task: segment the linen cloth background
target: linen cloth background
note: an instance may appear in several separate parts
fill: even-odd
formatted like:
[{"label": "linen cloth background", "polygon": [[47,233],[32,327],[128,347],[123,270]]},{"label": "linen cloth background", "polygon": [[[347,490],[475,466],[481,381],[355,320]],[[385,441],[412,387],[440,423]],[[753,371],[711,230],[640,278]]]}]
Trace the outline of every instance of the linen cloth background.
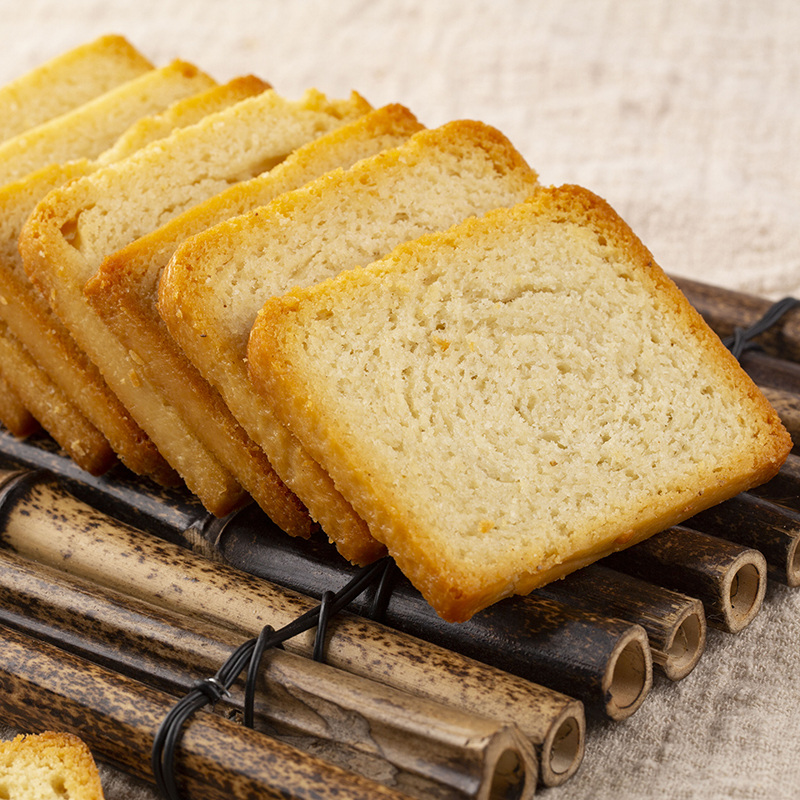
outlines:
[{"label": "linen cloth background", "polygon": [[[356,89],[374,105],[405,103],[429,128],[455,118],[478,118],[503,130],[547,184],[580,183],[606,198],[634,228],[667,272],[774,298],[800,293],[800,181],[797,145],[800,140],[800,5],[794,0],[486,0],[328,1],[304,0],[139,0],[132,2],[28,0],[24,3],[2,1],[0,17],[0,83],[71,47],[107,32],[121,33],[158,65],[177,57],[192,61],[219,80],[252,72],[270,81],[281,94],[294,98],[311,85],[335,97]],[[625,798],[800,798],[800,592],[771,586],[761,615],[737,637],[710,632],[707,652],[694,672],[677,685],[658,678],[644,707],[625,724],[590,724],[583,768],[566,787],[539,791],[547,800]],[[150,792],[104,769],[107,798],[150,798]],[[0,725],[0,737],[13,733]]]}]

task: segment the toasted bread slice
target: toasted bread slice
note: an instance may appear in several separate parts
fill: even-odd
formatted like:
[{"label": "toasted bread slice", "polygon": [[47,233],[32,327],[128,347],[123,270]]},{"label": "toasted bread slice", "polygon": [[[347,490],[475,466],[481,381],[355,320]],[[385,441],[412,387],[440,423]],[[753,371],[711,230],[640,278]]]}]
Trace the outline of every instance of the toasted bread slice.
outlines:
[{"label": "toasted bread slice", "polygon": [[[123,83],[133,79],[152,69],[153,65],[121,36],[107,35],[81,45],[53,58],[0,87],[0,142],[5,141],[77,107]],[[4,378],[0,383],[0,421],[15,435],[23,437],[38,429],[39,425]]]},{"label": "toasted bread slice", "polygon": [[4,372],[0,369],[0,423],[13,435],[20,438],[24,438],[40,430],[39,423],[5,378]]},{"label": "toasted bread slice", "polygon": [[579,187],[539,190],[529,201],[401,246],[386,258],[321,285],[293,292],[265,304],[253,329],[248,354],[253,381],[264,400],[330,474],[410,580],[446,620],[459,621],[505,596],[528,591],[652,534],[772,477],[792,447],[775,411],[625,223],[600,199]]},{"label": "toasted bread slice", "polygon": [[11,182],[50,164],[61,163],[79,157],[94,158],[113,145],[116,139],[135,122],[143,116],[163,110],[176,100],[188,96],[213,85],[213,80],[192,65],[182,61],[176,61],[168,66],[147,72],[69,112],[0,143],[0,185]]},{"label": "toasted bread slice", "polygon": [[[170,134],[173,130],[193,124],[204,116],[269,88],[263,81],[247,76],[205,90],[175,102],[163,112],[140,119],[95,161],[84,158],[45,167],[17,181],[0,188],[0,317],[13,333],[0,351],[0,369],[17,397],[36,397],[35,416],[41,424],[81,467],[95,475],[114,464],[113,452],[82,411],[87,405],[85,386],[95,386],[94,396],[99,396],[110,410],[116,410],[122,419],[128,416],[114,395],[109,392],[98,370],[85,356],[25,274],[17,245],[22,226],[37,203],[50,191]],[[13,369],[20,359],[29,366],[26,370]],[[18,352],[20,347],[27,348],[28,353]]]},{"label": "toasted bread slice", "polygon": [[[189,236],[226,219],[265,204],[282,192],[296,188],[336,167],[346,167],[358,160],[402,143],[422,127],[407,109],[395,105],[378,109],[304,145],[269,172],[233,186],[106,258],[84,290],[88,300],[123,344],[136,358],[142,380],[140,391],[155,391],[168,398],[200,439],[233,474],[265,511],[274,507],[275,475],[263,450],[250,440],[215,389],[200,375],[169,334],[157,311],[158,280],[175,249]],[[169,419],[148,421],[163,430],[162,436],[170,435]],[[161,438],[147,427],[156,442]],[[185,469],[197,469],[196,464],[188,463]]]},{"label": "toasted bread slice", "polygon": [[4,141],[74,109],[107,92],[119,85],[135,78],[152,69],[153,65],[120,35],[105,35],[54,57],[32,70],[0,87],[0,141]]},{"label": "toasted bread slice", "polygon": [[403,145],[359,162],[348,170],[336,170],[298,190],[284,194],[265,207],[223,223],[186,241],[177,251],[161,278],[159,304],[167,327],[206,379],[218,390],[241,425],[266,452],[276,472],[303,501],[345,558],[361,564],[379,556],[384,551],[371,535],[365,523],[340,494],[329,477],[269,411],[250,385],[246,364],[247,339],[258,310],[268,298],[298,285],[309,285],[380,256],[399,243],[433,230],[445,228],[464,217],[520,201],[537,186],[537,177],[505,137],[491,127],[471,121],[457,121],[430,131],[420,131]]},{"label": "toasted bread slice", "polygon": [[[140,426],[148,426],[152,420],[170,417],[169,437],[156,443],[160,452],[179,474],[199,480],[188,486],[212,513],[223,515],[241,503],[241,488],[195,436],[167,400],[154,393],[138,392],[142,376],[135,356],[117,340],[85,300],[82,288],[97,270],[104,257],[235,183],[252,177],[284,159],[296,147],[368,111],[370,106],[356,94],[346,100],[331,101],[312,89],[299,101],[287,101],[270,90],[242,101],[131,155],[49,194],[34,211],[21,233],[19,245],[27,275],[39,286],[76,341],[98,367],[107,383]],[[281,493],[276,499],[276,513],[290,511],[308,526],[306,511],[283,485],[276,481]],[[202,462],[206,469],[193,469],[191,475],[184,465]]]},{"label": "toasted bread slice", "polygon": [[[4,208],[7,215],[3,222],[3,236],[18,227],[31,207],[29,199],[36,194],[33,185],[23,188],[22,195],[24,208],[14,208],[10,197],[5,195],[6,188],[15,194],[18,182],[36,173],[35,184],[41,177],[44,185],[55,186],[92,166],[87,162],[101,153],[133,124],[144,116],[163,111],[174,102],[214,86],[214,80],[185,62],[177,61],[163,68],[152,70],[105,93],[92,101],[9,140],[0,145],[0,174],[3,180]],[[101,382],[89,390],[80,387],[58,384],[60,389],[83,412],[77,398],[90,394],[104,403],[107,417],[113,420],[111,433],[126,440],[133,438],[137,441],[137,453],[126,454],[128,466],[138,472],[151,475],[161,482],[173,484],[180,480]],[[111,442],[112,436],[93,419],[88,419]],[[9,250],[16,258],[16,247]],[[7,240],[2,249],[8,253]],[[60,175],[66,169],[67,179]]]},{"label": "toasted bread slice", "polygon": [[9,389],[21,402],[38,424],[20,432],[7,423],[7,428],[16,435],[29,435],[41,427],[48,432],[77,466],[91,474],[98,475],[105,472],[117,463],[116,456],[105,438],[80,412],[32,358],[28,352],[7,329],[4,323],[0,322],[0,362],[3,374],[11,377]]}]

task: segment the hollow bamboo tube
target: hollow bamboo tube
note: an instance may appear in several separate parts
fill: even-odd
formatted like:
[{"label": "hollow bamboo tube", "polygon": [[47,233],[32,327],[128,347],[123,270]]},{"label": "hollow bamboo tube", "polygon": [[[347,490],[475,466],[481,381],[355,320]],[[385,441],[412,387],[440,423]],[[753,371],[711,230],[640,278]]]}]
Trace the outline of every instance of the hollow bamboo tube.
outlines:
[{"label": "hollow bamboo tube", "polygon": [[[688,300],[704,318],[711,328],[722,338],[730,336],[736,327],[747,328],[759,321],[772,305],[772,301],[745,293],[713,286],[681,277],[674,277],[675,281]],[[773,327],[758,337],[758,343],[771,355],[793,361],[800,361],[800,307],[789,312]]]},{"label": "hollow bamboo tube", "polygon": [[[524,676],[535,674],[537,682],[547,681],[556,689],[576,696],[615,719],[625,719],[640,707],[652,685],[652,661],[644,629],[596,614],[534,599],[515,598],[502,603],[500,616],[494,608],[457,627],[444,625],[415,591],[403,580],[395,589],[383,620],[390,626],[481,660],[501,664],[502,668]],[[328,588],[338,589],[354,570],[327,545],[286,538],[255,505],[225,520],[210,519],[202,510],[186,504],[173,491],[160,501],[168,507],[156,524],[168,521],[171,527],[165,538],[184,543],[207,554],[221,553],[225,562],[294,590],[318,598]],[[126,522],[138,524],[139,515],[127,516],[126,507],[148,509],[147,488],[143,493],[134,478],[122,489],[115,480],[106,496],[104,479],[94,479],[93,485],[69,484],[87,502]],[[6,442],[0,448],[21,465],[45,467],[68,475],[72,466],[59,460],[58,454],[33,450],[17,442]],[[500,636],[518,663],[511,663],[497,647]],[[557,637],[551,636],[559,616],[564,623]],[[365,605],[355,602],[352,609],[363,614]],[[563,654],[567,664],[557,662]]]},{"label": "hollow bamboo tube", "polygon": [[647,632],[654,662],[670,680],[676,681],[684,678],[694,669],[704,651],[706,640],[706,620],[702,602],[695,598],[608,568],[601,563],[595,563],[534,592],[567,604],[595,610],[605,615],[614,616],[640,624]]},{"label": "hollow bamboo tube", "polygon": [[767,565],[763,555],[759,551],[682,526],[676,526],[606,558],[603,562],[612,568],[658,584],[700,599],[704,605],[708,624],[729,632],[739,632],[753,620],[761,608],[766,588]]},{"label": "hollow bamboo tube", "polygon": [[[236,569],[220,564],[109,518],[61,490],[57,482],[40,473],[6,474],[5,496],[0,497],[0,543],[20,555],[131,596],[255,636],[267,623],[278,629],[316,605],[310,598],[282,589]],[[582,704],[573,698],[426,642],[363,619],[343,614],[330,621],[326,659],[332,666],[490,719],[512,720],[535,747],[539,760],[541,781],[547,785],[563,784],[578,768],[584,755],[585,721]],[[287,650],[306,656],[312,654],[314,634],[312,630],[285,642]]]},{"label": "hollow bamboo tube", "polygon": [[[6,628],[0,630],[0,707],[5,722],[25,731],[62,730],[80,736],[93,751],[137,777],[153,783],[150,755],[156,730],[176,700],[170,696],[41,641]],[[211,713],[201,711],[191,716],[184,729],[175,757],[177,785],[183,796],[217,800],[268,798],[284,800],[332,800],[343,797],[368,800],[401,800],[401,794],[349,771],[336,767],[258,732]]]},{"label": "hollow bamboo tube", "polygon": [[[599,711],[614,720],[626,719],[642,705],[652,685],[652,659],[645,630],[637,623],[536,595],[508,598],[482,611],[468,621],[454,625],[445,623],[403,576],[396,571],[380,617],[389,626],[524,677],[536,676],[537,681],[581,699],[592,711]],[[265,527],[257,509],[246,509],[218,533],[213,545],[227,563],[246,567],[247,571],[271,582],[318,599],[326,589],[340,589],[357,569],[333,552],[322,539],[295,540],[273,527]],[[351,605],[353,612],[370,617],[375,594],[368,592]]]},{"label": "hollow bamboo tube", "polygon": [[765,556],[770,578],[792,587],[800,586],[800,512],[783,507],[749,493],[743,493],[693,517],[686,524],[745,547],[756,548]]},{"label": "hollow bamboo tube", "polygon": [[[521,800],[534,796],[538,763],[531,746],[512,725],[490,720],[425,700],[276,648],[264,655],[254,718],[257,727],[278,739],[421,800],[488,800],[498,798]],[[196,681],[213,675],[247,637],[224,628],[170,612],[68,576],[0,550],[0,623],[48,642],[177,697],[187,695]],[[216,709],[228,717],[243,710],[242,681],[228,701],[218,701]]]}]

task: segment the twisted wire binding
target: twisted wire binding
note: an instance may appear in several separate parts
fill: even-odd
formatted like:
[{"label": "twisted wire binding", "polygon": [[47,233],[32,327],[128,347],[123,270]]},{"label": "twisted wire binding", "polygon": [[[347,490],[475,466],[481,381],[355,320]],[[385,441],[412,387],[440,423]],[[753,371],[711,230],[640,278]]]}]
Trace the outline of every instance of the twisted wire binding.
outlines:
[{"label": "twisted wire binding", "polygon": [[778,323],[784,315],[800,304],[800,300],[791,297],[787,297],[774,303],[757,322],[747,328],[735,327],[732,335],[723,339],[723,343],[731,352],[738,361],[743,353],[759,347],[753,340],[760,335]]},{"label": "twisted wire binding", "polygon": [[151,765],[158,791],[168,800],[180,800],[175,778],[175,753],[183,728],[194,713],[209,704],[214,704],[224,696],[230,696],[230,688],[243,670],[247,668],[244,698],[243,725],[253,729],[255,688],[258,671],[264,652],[272,648],[282,648],[283,642],[317,626],[312,658],[323,661],[327,626],[330,619],[342,610],[371,585],[378,581],[372,612],[379,613],[385,608],[393,562],[387,557],[361,569],[339,592],[325,591],[319,605],[309,610],[277,631],[270,625],[265,626],[258,635],[239,646],[214,676],[198,681],[187,694],[175,704],[162,721],[155,735],[151,755]]}]

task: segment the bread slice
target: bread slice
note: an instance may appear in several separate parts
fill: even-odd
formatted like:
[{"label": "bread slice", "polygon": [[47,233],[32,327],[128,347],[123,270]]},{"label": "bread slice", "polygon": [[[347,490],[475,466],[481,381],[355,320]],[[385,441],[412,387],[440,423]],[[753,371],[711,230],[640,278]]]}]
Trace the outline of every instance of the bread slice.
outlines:
[{"label": "bread slice", "polygon": [[[111,330],[135,358],[142,385],[135,387],[138,392],[155,392],[166,398],[205,445],[264,509],[274,511],[277,479],[265,454],[242,430],[218,393],[201,376],[171,337],[157,311],[158,282],[161,272],[178,246],[189,236],[222,221],[266,203],[283,192],[302,185],[336,167],[346,167],[360,159],[401,143],[422,128],[411,112],[401,106],[391,105],[371,112],[300,147],[279,165],[261,176],[237,184],[184,213],[154,231],[107,257],[84,289],[86,297]],[[170,417],[149,418],[145,428],[156,443],[174,435]],[[202,466],[189,460],[182,466],[187,474]],[[305,536],[311,528],[298,529],[296,525],[288,532]]]},{"label": "bread slice", "polygon": [[[181,474],[189,475],[183,466],[189,462],[204,466],[191,473],[200,480],[188,486],[212,513],[224,515],[241,503],[242,489],[200,442],[166,400],[155,394],[137,392],[141,379],[135,356],[120,344],[85,300],[82,289],[107,255],[159,227],[175,216],[235,183],[253,177],[280,161],[300,145],[368,111],[370,106],[356,94],[345,100],[330,100],[312,89],[299,101],[288,101],[270,90],[242,101],[137,152],[122,161],[107,166],[48,194],[34,211],[20,234],[19,247],[27,275],[38,285],[75,340],[99,369],[109,386],[141,427],[168,414],[170,418],[170,440],[156,444],[163,456]],[[281,492],[275,512],[285,513],[288,507],[308,525],[305,510],[280,483]]]},{"label": "bread slice", "polygon": [[4,141],[74,109],[107,92],[119,85],[135,78],[152,69],[153,65],[120,35],[106,35],[72,49],[51,59],[23,75],[0,87],[0,141]]},{"label": "bread slice", "polygon": [[359,564],[378,557],[384,551],[326,474],[303,450],[254,393],[247,376],[246,345],[251,326],[262,303],[294,286],[315,283],[350,267],[370,262],[397,244],[428,231],[445,228],[471,214],[520,201],[534,189],[538,178],[505,137],[494,129],[477,122],[459,121],[416,134],[405,144],[355,164],[350,170],[336,170],[298,190],[282,195],[267,206],[209,229],[181,245],[162,276],[160,288],[160,312],[172,334],[208,381],[220,392],[230,409],[254,441],[264,449],[278,475],[296,493],[345,557]]},{"label": "bread slice", "polygon": [[0,423],[13,435],[20,438],[26,438],[40,429],[39,423],[5,378],[5,374],[0,369]]},{"label": "bread slice", "polygon": [[[0,370],[17,396],[36,400],[29,407],[38,421],[82,468],[93,474],[105,471],[116,462],[113,449],[85,414],[93,409],[89,398],[96,398],[114,421],[105,427],[110,431],[120,428],[126,432],[115,437],[141,433],[131,424],[127,413],[105,383],[97,369],[76,344],[24,272],[18,246],[18,239],[23,225],[38,202],[50,191],[127,155],[181,127],[193,124],[204,116],[270,88],[262,81],[247,75],[220,86],[216,85],[173,103],[164,111],[138,120],[106,151],[96,160],[83,158],[45,167],[13,183],[0,187],[0,318],[9,326],[0,353]],[[158,467],[168,481],[174,482],[170,469]],[[154,454],[155,461],[161,465],[160,455]],[[16,368],[21,363],[26,363],[26,370]]]},{"label": "bread slice", "polygon": [[141,117],[164,109],[178,99],[188,96],[213,85],[213,80],[192,65],[182,61],[175,61],[168,66],[147,72],[69,112],[0,143],[0,185],[11,182],[47,165],[64,162],[79,157],[94,158],[110,147],[120,135]]},{"label": "bread slice", "polygon": [[[122,37],[108,34],[74,48],[48,61],[0,87],[0,143],[71,110],[108,91],[153,69],[153,65]],[[0,420],[14,435],[25,436],[38,429],[38,424],[6,379],[15,377],[0,365],[0,373],[5,373],[0,383]]]},{"label": "bread slice", "polygon": [[607,204],[583,188],[565,187],[537,191],[529,201],[400,247],[384,259],[320,285],[271,300],[264,306],[252,331],[248,357],[254,383],[267,404],[321,463],[409,578],[444,619],[458,622],[511,593],[523,593],[635,542],[772,477],[792,445],[774,410],[628,227]]},{"label": "bread slice", "polygon": [[12,397],[17,397],[37,424],[21,430],[13,428],[10,423],[5,426],[17,436],[26,436],[43,427],[78,466],[89,473],[96,475],[103,474],[118,462],[116,457],[103,434],[84,417],[70,400],[48,376],[0,320],[0,361],[3,376],[9,375],[8,389]]},{"label": "bread slice", "polygon": [[104,794],[97,765],[87,745],[77,736],[67,733],[49,731],[36,735],[19,735],[10,741],[0,742],[0,797],[21,800],[103,800]]},{"label": "bread slice", "polygon": [[135,122],[119,136],[111,147],[99,155],[94,164],[97,168],[120,161],[151,143],[165,138],[175,131],[199,122],[204,118],[230,107],[244,99],[256,96],[272,88],[270,84],[255,75],[246,75],[234,78],[223,84],[215,84],[205,89],[174,102],[161,112],[144,116]]}]

